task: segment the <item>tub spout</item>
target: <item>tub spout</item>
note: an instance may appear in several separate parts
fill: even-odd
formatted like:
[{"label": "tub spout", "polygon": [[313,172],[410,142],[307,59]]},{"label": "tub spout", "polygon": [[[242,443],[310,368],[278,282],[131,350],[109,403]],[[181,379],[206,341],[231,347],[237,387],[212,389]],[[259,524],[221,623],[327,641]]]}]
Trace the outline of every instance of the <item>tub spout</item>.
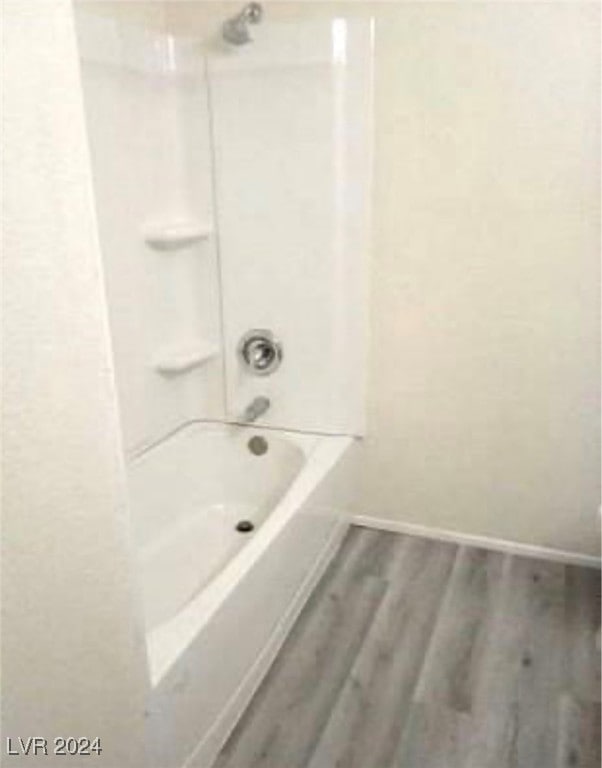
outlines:
[{"label": "tub spout", "polygon": [[265,413],[270,408],[270,399],[264,396],[259,396],[254,399],[247,407],[244,412],[242,417],[242,421],[251,423],[255,421]]}]

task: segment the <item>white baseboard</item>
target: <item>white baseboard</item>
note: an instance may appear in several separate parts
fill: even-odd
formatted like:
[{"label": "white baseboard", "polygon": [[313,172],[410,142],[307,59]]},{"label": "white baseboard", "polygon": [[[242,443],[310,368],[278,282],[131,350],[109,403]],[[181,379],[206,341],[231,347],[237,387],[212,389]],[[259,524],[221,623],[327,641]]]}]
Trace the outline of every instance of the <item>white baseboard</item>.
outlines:
[{"label": "white baseboard", "polygon": [[185,762],[183,768],[211,768],[225,743],[256,692],[285,641],[289,633],[314,589],[322,577],[337,551],[349,527],[349,520],[342,520],[336,526],[295,595],[286,612],[253,665],[207,734]]},{"label": "white baseboard", "polygon": [[357,515],[352,518],[352,524],[387,531],[428,538],[508,553],[516,555],[596,568],[601,569],[601,558],[576,552],[560,550],[517,542],[463,533],[455,531],[431,527],[367,515]]}]

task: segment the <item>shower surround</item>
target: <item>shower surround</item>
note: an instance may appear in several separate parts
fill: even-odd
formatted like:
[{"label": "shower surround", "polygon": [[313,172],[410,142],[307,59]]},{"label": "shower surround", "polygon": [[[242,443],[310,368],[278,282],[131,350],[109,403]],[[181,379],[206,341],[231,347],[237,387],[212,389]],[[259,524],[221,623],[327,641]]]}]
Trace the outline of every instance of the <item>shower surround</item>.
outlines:
[{"label": "shower surround", "polygon": [[[232,47],[221,39],[219,25],[212,40],[185,38],[123,24],[79,8],[78,29],[99,224],[129,482],[132,553],[147,644],[148,692],[146,712],[148,764],[157,768],[210,765],[265,673],[311,590],[327,566],[345,532],[357,474],[357,439],[364,431],[372,124],[372,23],[368,20],[335,20],[298,23],[271,23],[268,15],[252,29],[253,44]],[[253,376],[240,359],[239,342],[251,329],[269,329],[282,345],[282,362],[270,376]],[[251,427],[239,424],[256,400],[267,403]]]}]

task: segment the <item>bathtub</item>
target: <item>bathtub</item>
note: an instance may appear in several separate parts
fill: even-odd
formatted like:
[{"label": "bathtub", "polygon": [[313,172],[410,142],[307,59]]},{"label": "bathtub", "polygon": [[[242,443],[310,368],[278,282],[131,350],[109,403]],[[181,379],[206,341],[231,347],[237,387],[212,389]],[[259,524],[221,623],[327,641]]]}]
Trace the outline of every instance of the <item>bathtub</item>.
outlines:
[{"label": "bathtub", "polygon": [[[345,533],[352,495],[356,445],[352,437],[326,437],[247,427],[196,423],[187,426],[131,463],[129,479],[137,570],[145,623],[149,678],[148,706],[146,711],[148,764],[154,768],[208,768],[256,689],[312,589],[324,571]],[[261,437],[267,450],[259,456],[252,452],[248,442]],[[249,530],[240,533],[236,526],[243,521]]]}]

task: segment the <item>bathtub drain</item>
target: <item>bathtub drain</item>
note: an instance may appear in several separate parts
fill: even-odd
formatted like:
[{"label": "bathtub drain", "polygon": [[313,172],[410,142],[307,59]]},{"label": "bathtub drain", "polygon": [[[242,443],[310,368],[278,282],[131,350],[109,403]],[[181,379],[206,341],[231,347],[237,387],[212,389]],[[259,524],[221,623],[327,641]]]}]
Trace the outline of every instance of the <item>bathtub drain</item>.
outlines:
[{"label": "bathtub drain", "polygon": [[254,525],[251,521],[247,520],[240,520],[236,525],[236,531],[243,533],[248,533],[254,530]]},{"label": "bathtub drain", "polygon": [[257,456],[261,456],[265,454],[268,450],[268,444],[267,440],[263,437],[259,435],[255,435],[249,440],[247,444],[249,449],[251,453]]}]

